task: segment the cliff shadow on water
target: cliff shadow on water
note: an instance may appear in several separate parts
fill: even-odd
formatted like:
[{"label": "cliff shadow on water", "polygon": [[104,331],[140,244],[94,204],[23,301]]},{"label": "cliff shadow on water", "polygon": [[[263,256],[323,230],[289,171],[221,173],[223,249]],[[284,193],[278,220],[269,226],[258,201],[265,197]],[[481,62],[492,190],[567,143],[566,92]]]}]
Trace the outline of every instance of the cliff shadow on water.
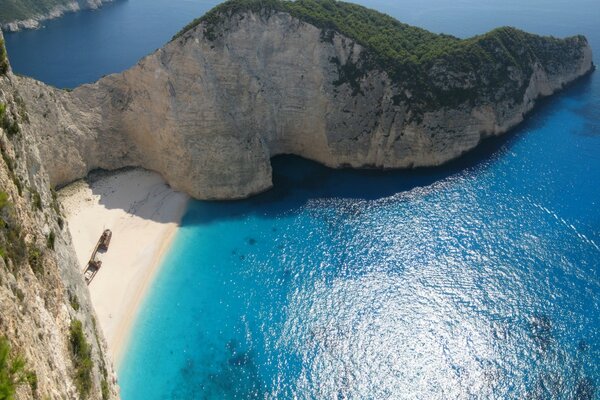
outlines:
[{"label": "cliff shadow on water", "polygon": [[[536,107],[528,114],[523,122],[506,134],[485,138],[477,147],[458,158],[438,167],[426,167],[407,170],[353,169],[349,168],[333,169],[295,155],[280,155],[272,158],[273,176],[273,186],[270,190],[245,200],[219,201],[194,201],[191,206],[194,211],[187,214],[184,221],[185,225],[203,224],[226,219],[237,219],[253,214],[261,218],[274,218],[299,212],[311,199],[328,198],[335,198],[361,200],[378,200],[417,188],[424,188],[451,177],[463,174],[474,175],[484,171],[505,154],[528,132],[538,129],[548,122],[549,117],[563,106],[565,96],[576,100],[588,94],[595,81],[594,74],[590,73],[573,82],[559,95],[538,99]],[[584,102],[582,106],[577,105],[572,108],[575,113],[597,112]],[[594,127],[589,127],[590,132],[595,132]]]}]

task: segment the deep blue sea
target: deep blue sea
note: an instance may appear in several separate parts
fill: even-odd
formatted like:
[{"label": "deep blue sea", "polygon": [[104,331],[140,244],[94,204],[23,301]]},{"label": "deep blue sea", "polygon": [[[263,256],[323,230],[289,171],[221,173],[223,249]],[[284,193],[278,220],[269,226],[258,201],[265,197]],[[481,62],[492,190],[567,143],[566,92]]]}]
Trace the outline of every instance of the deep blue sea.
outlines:
[{"label": "deep blue sea", "polygon": [[[274,158],[274,189],[250,200],[224,203],[192,202],[136,323],[131,344],[118,370],[123,400],[184,399],[600,399],[600,78],[597,72],[543,103],[518,130],[504,137],[486,141],[477,151],[442,168],[400,172],[334,171],[295,157]],[[15,69],[67,87],[131,65],[136,57],[122,58],[116,53],[129,47],[132,55],[158,46],[180,27],[193,16],[172,15],[155,33],[157,21],[127,14],[144,2],[129,0],[99,11],[70,16],[49,23],[45,30],[6,36]],[[578,33],[587,35],[600,62],[600,6],[596,0],[554,1],[406,1],[360,1],[388,13],[403,21],[460,37],[480,33],[499,25],[514,25],[534,32],[561,36]],[[95,35],[88,29],[111,30],[113,14],[122,19],[131,18],[130,32],[151,30],[154,37],[136,40],[134,34],[100,51],[109,58],[103,66],[80,55],[65,54],[66,70],[46,75],[43,64],[56,62],[36,55],[39,46],[53,56],[61,42],[47,42],[63,29],[75,29],[82,38]],[[155,10],[183,4],[182,13],[209,4],[152,0]],[[90,20],[78,28],[72,26],[78,18]]]},{"label": "deep blue sea", "polygon": [[5,33],[6,46],[14,72],[33,77],[60,88],[71,88],[84,83],[92,82],[107,74],[120,72],[134,65],[139,59],[161,47],[165,43],[185,25],[218,3],[214,0],[116,0],[106,4],[99,10],[89,10],[65,15],[61,18],[43,22],[44,29],[22,31],[17,33]]}]

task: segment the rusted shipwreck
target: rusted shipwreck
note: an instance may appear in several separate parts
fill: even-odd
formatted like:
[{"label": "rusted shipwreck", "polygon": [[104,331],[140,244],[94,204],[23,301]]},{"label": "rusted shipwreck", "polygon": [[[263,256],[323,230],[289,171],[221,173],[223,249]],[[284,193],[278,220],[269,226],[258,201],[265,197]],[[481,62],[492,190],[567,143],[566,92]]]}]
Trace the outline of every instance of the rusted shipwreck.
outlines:
[{"label": "rusted shipwreck", "polygon": [[102,262],[99,258],[99,253],[105,253],[108,249],[112,237],[112,233],[110,229],[105,229],[99,239],[87,264],[83,272],[84,279],[87,285],[89,285],[102,266]]}]

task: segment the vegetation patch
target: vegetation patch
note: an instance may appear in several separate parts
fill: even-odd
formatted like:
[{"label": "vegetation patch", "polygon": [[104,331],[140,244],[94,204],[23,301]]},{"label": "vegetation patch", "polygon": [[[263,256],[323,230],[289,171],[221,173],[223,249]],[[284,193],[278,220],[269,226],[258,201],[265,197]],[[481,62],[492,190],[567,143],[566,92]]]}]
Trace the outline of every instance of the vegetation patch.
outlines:
[{"label": "vegetation patch", "polygon": [[102,400],[109,400],[110,398],[110,391],[108,383],[106,379],[104,377],[101,381],[101,390]]},{"label": "vegetation patch", "polygon": [[12,352],[11,347],[8,341],[5,337],[0,337],[0,399],[7,400],[14,400],[17,388],[21,385],[28,383],[34,392],[37,390],[37,376],[35,372],[27,370],[25,359],[21,356]]},{"label": "vegetation patch", "polygon": [[21,303],[23,303],[25,298],[25,293],[19,287],[15,286],[13,288],[12,286],[13,293]]},{"label": "vegetation patch", "polygon": [[[15,212],[13,203],[10,200],[8,193],[0,190],[0,256],[6,260],[12,260],[14,265],[18,266],[26,261],[28,262],[33,272],[39,276],[43,273],[43,251],[31,243],[28,247],[24,240],[22,230]],[[51,232],[47,239],[48,244],[54,246],[54,232]]]},{"label": "vegetation patch", "polygon": [[61,215],[60,202],[59,204],[58,196],[57,192],[54,189],[50,188],[50,189],[52,200],[51,206],[57,215]]},{"label": "vegetation patch", "polygon": [[27,254],[27,247],[22,236],[21,229],[14,211],[13,205],[7,193],[0,190],[0,256],[7,260],[11,260],[15,263],[19,264],[24,260]]},{"label": "vegetation patch", "polygon": [[33,210],[36,210],[41,211],[43,207],[42,200],[40,195],[38,191],[32,188],[30,190],[32,198],[32,206]]},{"label": "vegetation patch", "polygon": [[15,117],[10,117],[5,104],[0,103],[0,125],[10,139],[15,136],[21,131]]},{"label": "vegetation patch", "polygon": [[75,319],[71,322],[70,331],[70,335],[69,339],[71,352],[75,371],[74,372],[74,381],[81,398],[87,398],[92,387],[92,374],[93,362],[91,358],[91,349],[86,339],[81,321]]},{"label": "vegetation patch", "polygon": [[0,192],[0,210],[1,210],[8,205],[9,205],[9,198],[7,193],[5,192]]},{"label": "vegetation patch", "polygon": [[64,221],[62,217],[62,214],[60,204],[58,198],[57,192],[53,189],[51,188],[50,190],[52,198],[52,201],[50,205],[51,207],[54,211],[56,215],[57,223],[58,224],[60,229],[62,230],[64,226]]},{"label": "vegetation patch", "polygon": [[16,104],[19,117],[20,117],[22,122],[23,122],[30,123],[29,116],[25,102],[22,97],[17,93],[19,92],[15,92],[14,96],[14,100]]},{"label": "vegetation patch", "polygon": [[356,63],[349,61],[344,64],[341,64],[338,58],[333,58],[329,60],[337,66],[339,78],[333,82],[333,86],[340,86],[347,83],[352,89],[352,95],[355,96],[362,92],[360,84],[361,79],[369,72],[364,66],[364,63]]},{"label": "vegetation patch", "polygon": [[0,75],[4,75],[8,72],[9,66],[4,40],[0,38]]},{"label": "vegetation patch", "polygon": [[47,246],[49,249],[54,250],[55,246],[55,242],[56,236],[54,231],[50,231],[50,232],[47,236],[47,241],[46,239]]},{"label": "vegetation patch", "polygon": [[28,261],[30,266],[32,270],[37,276],[41,276],[43,272],[43,255],[42,251],[33,245],[30,245],[28,251]]},{"label": "vegetation patch", "polygon": [[69,298],[69,301],[71,306],[75,311],[79,311],[80,307],[80,305],[77,296],[69,290],[68,294]]},{"label": "vegetation patch", "polygon": [[8,154],[5,147],[1,141],[0,143],[0,153],[5,164],[7,168],[9,176],[17,188],[19,196],[21,196],[23,191],[23,186],[21,180],[16,173],[16,162]]}]

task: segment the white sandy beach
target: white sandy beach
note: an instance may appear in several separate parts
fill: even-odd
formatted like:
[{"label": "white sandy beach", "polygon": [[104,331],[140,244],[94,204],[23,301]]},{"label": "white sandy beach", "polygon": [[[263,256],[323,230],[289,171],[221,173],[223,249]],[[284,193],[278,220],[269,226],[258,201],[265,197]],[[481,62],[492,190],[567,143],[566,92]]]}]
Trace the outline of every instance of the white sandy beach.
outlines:
[{"label": "white sandy beach", "polygon": [[102,266],[89,286],[92,301],[115,363],[119,363],[139,306],[175,233],[185,210],[188,198],[185,194],[173,191],[158,174],[140,169],[133,169],[104,174],[85,181],[79,181],[62,189],[59,193],[61,202],[65,208],[68,224],[81,269],[84,269],[98,240],[104,229],[112,229],[112,239],[107,252],[102,255]]}]

